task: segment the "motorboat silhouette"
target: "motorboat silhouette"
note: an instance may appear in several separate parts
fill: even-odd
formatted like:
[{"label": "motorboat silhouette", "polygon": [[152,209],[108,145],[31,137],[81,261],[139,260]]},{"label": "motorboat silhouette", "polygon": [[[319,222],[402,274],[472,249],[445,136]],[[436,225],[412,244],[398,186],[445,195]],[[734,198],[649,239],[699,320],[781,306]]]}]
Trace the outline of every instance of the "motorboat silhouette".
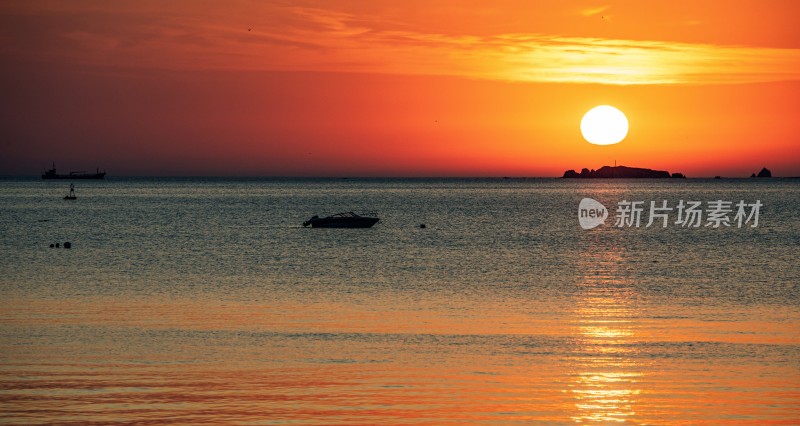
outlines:
[{"label": "motorboat silhouette", "polygon": [[376,213],[372,212],[360,215],[351,211],[336,214],[321,218],[316,215],[303,223],[303,227],[310,226],[313,228],[369,228],[376,224],[380,219],[376,217]]}]

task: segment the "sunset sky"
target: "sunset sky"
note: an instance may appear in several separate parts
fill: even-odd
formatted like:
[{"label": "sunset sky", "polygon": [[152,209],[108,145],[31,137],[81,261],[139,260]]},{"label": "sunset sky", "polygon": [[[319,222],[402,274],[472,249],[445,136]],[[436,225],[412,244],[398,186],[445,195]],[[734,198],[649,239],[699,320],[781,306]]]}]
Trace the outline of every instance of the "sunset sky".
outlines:
[{"label": "sunset sky", "polygon": [[[595,168],[613,163],[681,172],[691,176],[748,176],[766,166],[777,176],[800,176],[800,1],[598,1],[464,0],[395,2],[368,0],[306,1],[24,1],[0,2],[0,175],[36,175],[55,161],[60,171],[106,169],[110,175],[352,176],[560,176],[566,169]],[[596,147],[583,140],[579,127],[582,114],[601,103],[616,106],[628,116],[631,132],[620,144]]]}]

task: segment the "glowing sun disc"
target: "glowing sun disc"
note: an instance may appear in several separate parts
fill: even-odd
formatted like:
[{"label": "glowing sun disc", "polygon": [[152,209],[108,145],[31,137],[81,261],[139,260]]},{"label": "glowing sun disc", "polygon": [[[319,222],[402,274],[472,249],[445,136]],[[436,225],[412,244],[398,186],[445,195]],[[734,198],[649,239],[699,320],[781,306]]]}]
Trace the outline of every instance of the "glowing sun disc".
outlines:
[{"label": "glowing sun disc", "polygon": [[618,109],[608,105],[602,105],[589,110],[583,117],[581,121],[581,132],[583,136],[588,142],[598,145],[608,145],[618,143],[624,139],[628,132],[628,121],[625,115]]}]

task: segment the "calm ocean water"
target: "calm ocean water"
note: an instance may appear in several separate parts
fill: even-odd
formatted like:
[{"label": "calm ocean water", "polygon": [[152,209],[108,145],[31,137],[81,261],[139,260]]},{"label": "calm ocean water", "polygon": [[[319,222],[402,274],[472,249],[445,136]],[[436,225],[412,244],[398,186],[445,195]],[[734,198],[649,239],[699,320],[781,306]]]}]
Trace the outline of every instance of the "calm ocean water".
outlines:
[{"label": "calm ocean water", "polygon": [[[122,179],[76,182],[77,202],[63,201],[69,183],[21,179],[0,180],[0,420],[8,423],[365,424],[512,424],[581,422],[791,424],[800,420],[800,180],[656,180],[568,181],[556,179],[504,180]],[[763,203],[757,227],[645,228],[620,228],[611,226],[617,201],[727,200]],[[300,226],[310,215],[376,209],[383,221],[371,229],[307,229]],[[577,206],[583,197],[595,198],[612,210],[606,226],[584,231],[577,222]],[[50,249],[49,243],[71,241],[72,249]]]}]

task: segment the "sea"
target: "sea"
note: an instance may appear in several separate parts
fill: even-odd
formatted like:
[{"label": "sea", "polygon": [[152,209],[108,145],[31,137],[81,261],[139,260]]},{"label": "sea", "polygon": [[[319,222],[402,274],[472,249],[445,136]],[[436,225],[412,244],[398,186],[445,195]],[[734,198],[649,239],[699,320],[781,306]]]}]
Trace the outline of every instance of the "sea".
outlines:
[{"label": "sea", "polygon": [[[104,180],[74,181],[77,201],[64,200],[70,182],[22,178],[0,178],[0,424],[43,424],[487,425],[596,423],[665,424],[800,424],[800,179],[414,179],[138,178],[109,177]],[[381,221],[371,229],[303,228],[305,219],[344,211],[376,211]],[[579,205],[587,197],[606,208],[607,219],[590,230],[581,227]],[[690,204],[700,211],[699,224],[685,221]]]}]

